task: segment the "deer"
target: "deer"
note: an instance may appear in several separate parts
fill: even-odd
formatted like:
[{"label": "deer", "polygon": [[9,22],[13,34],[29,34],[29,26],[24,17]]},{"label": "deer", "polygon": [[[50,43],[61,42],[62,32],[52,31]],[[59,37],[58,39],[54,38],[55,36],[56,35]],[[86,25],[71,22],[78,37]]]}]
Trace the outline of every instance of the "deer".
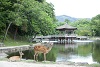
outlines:
[{"label": "deer", "polygon": [[[48,45],[46,46],[43,44],[34,46],[34,60],[38,61],[37,60],[38,54],[43,53],[44,57],[44,61],[46,61],[46,54],[52,49],[53,45],[54,44],[50,42],[46,44]],[[47,46],[48,46],[48,47],[47,48]]]},{"label": "deer", "polygon": [[23,58],[21,57],[25,54],[21,51],[19,51],[19,55],[21,56],[13,56],[9,58],[9,61],[14,62],[15,61],[19,61]]}]

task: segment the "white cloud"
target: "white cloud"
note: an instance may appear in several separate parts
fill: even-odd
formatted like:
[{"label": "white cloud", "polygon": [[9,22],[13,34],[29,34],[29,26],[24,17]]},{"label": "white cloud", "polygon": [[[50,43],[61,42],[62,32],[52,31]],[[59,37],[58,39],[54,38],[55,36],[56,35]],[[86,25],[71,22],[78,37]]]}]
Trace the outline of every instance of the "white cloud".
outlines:
[{"label": "white cloud", "polygon": [[98,14],[100,14],[100,0],[45,0],[48,2],[52,2],[50,3],[54,4],[55,12],[56,15],[68,15],[73,17],[82,18],[90,18],[96,16]]}]

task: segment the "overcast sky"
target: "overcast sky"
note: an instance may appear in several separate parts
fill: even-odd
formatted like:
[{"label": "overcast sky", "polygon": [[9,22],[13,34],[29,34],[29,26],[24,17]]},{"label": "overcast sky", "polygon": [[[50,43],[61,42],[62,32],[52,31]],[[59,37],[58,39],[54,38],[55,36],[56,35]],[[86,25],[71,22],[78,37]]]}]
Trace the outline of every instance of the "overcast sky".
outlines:
[{"label": "overcast sky", "polygon": [[81,18],[91,18],[99,14],[100,14],[100,0],[45,0],[50,3],[51,2],[54,6],[55,10],[55,14],[56,16],[61,15],[67,15],[72,17]]}]

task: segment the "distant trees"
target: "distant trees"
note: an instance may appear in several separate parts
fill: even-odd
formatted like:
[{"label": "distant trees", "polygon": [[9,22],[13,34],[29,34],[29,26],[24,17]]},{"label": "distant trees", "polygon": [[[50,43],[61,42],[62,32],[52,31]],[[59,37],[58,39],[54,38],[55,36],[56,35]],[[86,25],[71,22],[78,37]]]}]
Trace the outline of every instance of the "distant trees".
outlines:
[{"label": "distant trees", "polygon": [[100,14],[98,14],[98,15],[90,19],[80,19],[72,23],[70,23],[71,25],[77,27],[79,29],[75,32],[79,35],[90,36],[100,36]]},{"label": "distant trees", "polygon": [[90,24],[90,21],[91,23],[90,19],[80,19],[72,23],[71,24],[71,25],[77,27],[78,31],[77,29],[76,32],[78,35],[88,36],[92,36],[92,32]]},{"label": "distant trees", "polygon": [[98,15],[92,18],[91,21],[91,26],[93,33],[93,35],[100,36],[100,14],[98,14]]},{"label": "distant trees", "polygon": [[71,22],[69,21],[71,20],[65,19],[64,23],[65,21],[67,24]]}]

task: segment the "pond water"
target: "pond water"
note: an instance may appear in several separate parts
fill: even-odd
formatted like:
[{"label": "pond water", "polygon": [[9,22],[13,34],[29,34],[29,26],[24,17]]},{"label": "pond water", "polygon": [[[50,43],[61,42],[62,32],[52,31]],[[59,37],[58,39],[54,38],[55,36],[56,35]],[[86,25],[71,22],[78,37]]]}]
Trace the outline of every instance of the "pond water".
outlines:
[{"label": "pond water", "polygon": [[[68,61],[75,62],[84,62],[89,64],[96,63],[100,63],[100,53],[99,55],[100,51],[100,41],[95,41],[93,42],[79,42],[72,44],[66,44],[62,46],[64,47],[60,49],[59,52],[57,56],[56,62],[60,61],[64,61],[64,62]],[[63,49],[62,51],[60,50]]]},{"label": "pond water", "polygon": [[[74,62],[83,62],[91,64],[94,63],[100,63],[100,41],[96,41],[92,42],[81,42],[73,43],[59,44],[54,44],[53,48],[52,49],[46,56],[48,61],[52,61],[59,62],[60,61],[65,62],[69,61]],[[26,59],[34,59],[34,51],[32,50],[27,50],[29,51],[24,51],[24,55],[23,58]],[[38,61],[43,61],[43,54],[40,54],[38,58],[40,60]],[[19,54],[17,53],[12,53],[14,54],[10,54],[9,56],[14,55],[18,54],[17,55]]]}]

